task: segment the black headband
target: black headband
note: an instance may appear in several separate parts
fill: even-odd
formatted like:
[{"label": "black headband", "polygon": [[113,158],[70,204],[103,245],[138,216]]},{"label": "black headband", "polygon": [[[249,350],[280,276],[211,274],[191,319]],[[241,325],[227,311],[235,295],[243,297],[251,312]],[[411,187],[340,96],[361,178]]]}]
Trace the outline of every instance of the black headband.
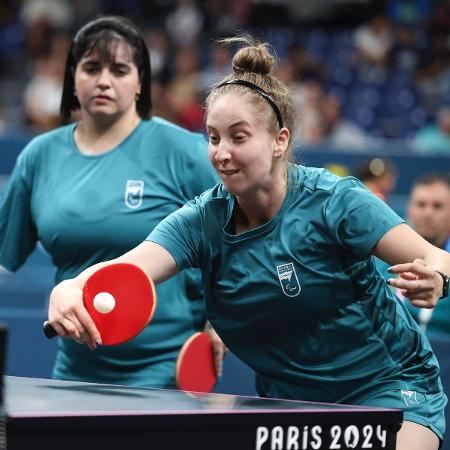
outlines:
[{"label": "black headband", "polygon": [[222,83],[216,87],[216,89],[226,85],[239,85],[247,87],[252,90],[256,92],[260,95],[269,103],[273,110],[277,118],[278,124],[279,122],[280,129],[283,128],[283,120],[279,109],[277,105],[270,95],[265,92],[265,91],[255,84],[248,81],[243,80],[239,79],[233,79]]}]

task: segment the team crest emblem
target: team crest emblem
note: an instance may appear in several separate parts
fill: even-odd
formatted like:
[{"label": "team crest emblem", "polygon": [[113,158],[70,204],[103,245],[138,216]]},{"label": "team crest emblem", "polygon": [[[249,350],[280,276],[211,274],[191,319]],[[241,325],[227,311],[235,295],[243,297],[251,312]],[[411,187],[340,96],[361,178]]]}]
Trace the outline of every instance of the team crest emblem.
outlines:
[{"label": "team crest emblem", "polygon": [[139,208],[142,204],[144,189],[144,182],[140,180],[127,180],[127,183],[125,193],[125,203],[129,208],[134,209]]},{"label": "team crest emblem", "polygon": [[301,288],[293,263],[287,263],[276,267],[280,283],[284,294],[289,297],[293,297],[297,296],[300,292]]}]

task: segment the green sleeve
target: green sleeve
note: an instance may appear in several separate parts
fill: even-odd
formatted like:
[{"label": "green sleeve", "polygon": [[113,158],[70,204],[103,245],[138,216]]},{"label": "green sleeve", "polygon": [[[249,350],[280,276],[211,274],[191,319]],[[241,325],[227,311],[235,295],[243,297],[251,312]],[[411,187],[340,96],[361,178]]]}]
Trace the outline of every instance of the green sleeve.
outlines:
[{"label": "green sleeve", "polygon": [[0,264],[9,270],[14,271],[18,269],[25,261],[35,248],[38,239],[36,228],[33,221],[31,207],[31,189],[25,177],[30,176],[30,169],[27,165],[24,155],[21,155],[11,175],[4,194],[1,199],[0,206]]},{"label": "green sleeve", "polygon": [[182,270],[191,267],[199,267],[199,259],[202,236],[201,223],[201,215],[197,199],[188,203],[178,210],[172,213],[161,222],[155,228],[145,240],[154,242],[162,246],[172,255],[176,262],[179,270]]},{"label": "green sleeve", "polygon": [[355,178],[345,178],[338,183],[326,203],[324,212],[328,230],[336,242],[340,245],[350,249],[359,256],[364,258],[368,257],[379,240],[391,229],[397,225],[404,222],[388,205],[371,192]]}]

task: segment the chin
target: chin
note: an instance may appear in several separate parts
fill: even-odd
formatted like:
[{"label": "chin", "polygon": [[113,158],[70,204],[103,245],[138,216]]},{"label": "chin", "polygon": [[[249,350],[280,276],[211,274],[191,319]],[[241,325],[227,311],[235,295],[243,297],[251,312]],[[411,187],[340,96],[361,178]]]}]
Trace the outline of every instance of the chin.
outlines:
[{"label": "chin", "polygon": [[222,179],[224,186],[227,190],[230,193],[235,196],[238,195],[240,195],[242,192],[242,187],[241,187],[236,183],[230,182]]}]

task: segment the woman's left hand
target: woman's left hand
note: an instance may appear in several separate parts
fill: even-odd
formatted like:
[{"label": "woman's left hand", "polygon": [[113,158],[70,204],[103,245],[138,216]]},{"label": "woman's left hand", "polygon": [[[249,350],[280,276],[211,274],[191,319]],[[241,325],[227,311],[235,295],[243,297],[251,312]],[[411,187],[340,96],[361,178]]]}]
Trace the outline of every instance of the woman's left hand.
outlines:
[{"label": "woman's left hand", "polygon": [[438,300],[442,294],[442,277],[427,263],[422,259],[416,259],[411,263],[398,264],[389,268],[389,272],[399,274],[399,278],[391,278],[387,281],[390,285],[400,290],[403,296],[408,298],[414,306],[422,308],[431,308],[435,307]]},{"label": "woman's left hand", "polygon": [[216,373],[217,377],[221,377],[223,370],[223,360],[228,350],[224,343],[212,327],[208,322],[205,328],[205,330],[209,335],[213,346],[214,360]]}]

